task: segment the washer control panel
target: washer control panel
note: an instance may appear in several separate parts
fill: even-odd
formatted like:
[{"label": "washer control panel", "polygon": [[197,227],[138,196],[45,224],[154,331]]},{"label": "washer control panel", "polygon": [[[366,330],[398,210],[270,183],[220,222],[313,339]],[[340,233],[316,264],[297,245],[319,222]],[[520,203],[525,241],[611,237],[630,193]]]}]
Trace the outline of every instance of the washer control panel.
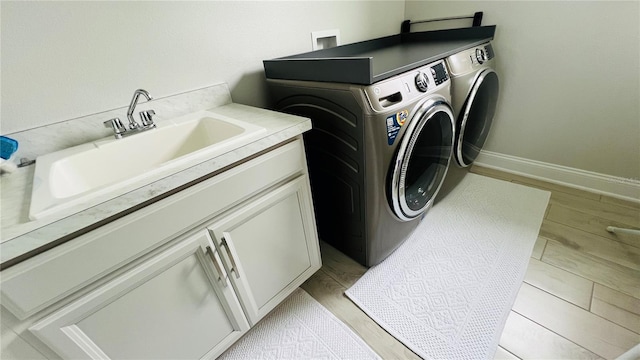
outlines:
[{"label": "washer control panel", "polygon": [[439,63],[433,66],[432,66],[430,70],[436,85],[439,85],[443,83],[449,79],[449,77],[446,68],[443,63]]},{"label": "washer control panel", "polygon": [[431,77],[427,76],[426,72],[419,71],[415,78],[415,84],[417,89],[421,92],[426,92],[429,88],[430,78],[431,78],[436,86],[443,83],[449,79],[447,71],[443,63],[439,63],[429,68]]},{"label": "washer control panel", "polygon": [[444,60],[439,61],[423,66],[388,79],[377,82],[374,84],[364,87],[364,91],[367,98],[372,107],[376,111],[382,111],[424,96],[443,87],[450,86],[449,78],[449,73],[446,67]]}]

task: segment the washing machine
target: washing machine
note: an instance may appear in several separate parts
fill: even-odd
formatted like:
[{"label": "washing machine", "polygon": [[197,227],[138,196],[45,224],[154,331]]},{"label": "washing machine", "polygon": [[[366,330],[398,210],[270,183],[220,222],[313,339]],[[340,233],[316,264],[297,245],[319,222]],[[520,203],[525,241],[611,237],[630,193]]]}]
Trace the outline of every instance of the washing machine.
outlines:
[{"label": "washing machine", "polygon": [[452,96],[452,105],[456,119],[456,131],[453,156],[457,165],[463,168],[470,166],[478,156],[488,136],[494,116],[498,99],[499,89],[498,75],[494,69],[495,55],[491,41],[466,50],[445,58],[451,78]]},{"label": "washing machine", "polygon": [[443,59],[368,85],[291,80],[267,79],[273,107],[278,110],[311,118],[313,128],[304,135],[312,191],[318,230],[320,238],[367,267],[380,263],[408,238],[432,204],[450,164],[454,141],[454,117],[450,102],[451,81]]}]

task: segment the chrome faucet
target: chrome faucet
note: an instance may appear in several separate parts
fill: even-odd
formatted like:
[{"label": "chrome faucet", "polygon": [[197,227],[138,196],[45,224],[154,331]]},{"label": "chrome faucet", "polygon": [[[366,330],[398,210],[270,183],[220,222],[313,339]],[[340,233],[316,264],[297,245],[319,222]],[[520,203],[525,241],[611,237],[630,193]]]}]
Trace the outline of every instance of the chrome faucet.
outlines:
[{"label": "chrome faucet", "polygon": [[105,127],[112,128],[116,139],[120,139],[127,136],[157,127],[153,121],[153,116],[156,114],[154,110],[141,111],[139,114],[141,119],[142,124],[138,124],[133,117],[133,113],[138,102],[139,96],[142,95],[149,101],[153,99],[145,89],[137,89],[135,91],[127,112],[127,117],[129,121],[129,130],[123,125],[119,118],[110,119],[104,122]]},{"label": "chrome faucet", "polygon": [[135,91],[127,112],[127,117],[129,121],[129,128],[132,130],[136,129],[141,126],[135,121],[133,117],[133,113],[137,104],[140,94],[144,95],[148,101],[153,100],[149,94],[146,90],[142,89],[137,89]]}]

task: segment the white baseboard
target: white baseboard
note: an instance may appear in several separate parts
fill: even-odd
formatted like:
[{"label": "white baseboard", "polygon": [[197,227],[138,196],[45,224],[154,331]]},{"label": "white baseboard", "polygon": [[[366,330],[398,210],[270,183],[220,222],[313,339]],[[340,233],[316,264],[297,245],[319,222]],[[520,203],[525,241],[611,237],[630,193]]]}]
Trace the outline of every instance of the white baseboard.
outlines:
[{"label": "white baseboard", "polygon": [[640,179],[631,179],[607,175],[528,159],[498,153],[482,150],[474,164],[485,167],[549,182],[584,190],[630,201],[640,203]]}]

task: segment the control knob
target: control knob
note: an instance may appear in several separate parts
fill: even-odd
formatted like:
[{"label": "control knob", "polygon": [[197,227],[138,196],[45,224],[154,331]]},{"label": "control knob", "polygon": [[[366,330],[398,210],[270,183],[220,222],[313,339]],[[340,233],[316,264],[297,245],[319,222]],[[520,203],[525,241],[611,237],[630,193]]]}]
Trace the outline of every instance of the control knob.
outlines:
[{"label": "control knob", "polygon": [[484,50],[480,48],[479,48],[477,49],[476,50],[476,58],[479,64],[483,64],[487,59],[486,54]]},{"label": "control knob", "polygon": [[426,92],[428,88],[428,78],[426,74],[422,72],[420,72],[416,75],[415,80],[415,82],[416,86],[420,92]]}]

